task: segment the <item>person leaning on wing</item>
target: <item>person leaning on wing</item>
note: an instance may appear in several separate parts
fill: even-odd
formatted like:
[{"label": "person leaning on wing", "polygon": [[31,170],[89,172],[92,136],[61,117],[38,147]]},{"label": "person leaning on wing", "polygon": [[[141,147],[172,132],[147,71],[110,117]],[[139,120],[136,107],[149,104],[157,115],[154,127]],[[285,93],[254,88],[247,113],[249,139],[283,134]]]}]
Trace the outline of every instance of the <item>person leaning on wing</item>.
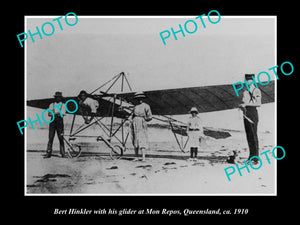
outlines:
[{"label": "person leaning on wing", "polygon": [[[78,96],[79,102],[79,110],[86,124],[89,124],[93,119],[96,115],[99,108],[99,104],[98,101],[92,98],[88,95],[86,91],[82,90],[79,94]],[[90,119],[89,117],[90,114]]]}]

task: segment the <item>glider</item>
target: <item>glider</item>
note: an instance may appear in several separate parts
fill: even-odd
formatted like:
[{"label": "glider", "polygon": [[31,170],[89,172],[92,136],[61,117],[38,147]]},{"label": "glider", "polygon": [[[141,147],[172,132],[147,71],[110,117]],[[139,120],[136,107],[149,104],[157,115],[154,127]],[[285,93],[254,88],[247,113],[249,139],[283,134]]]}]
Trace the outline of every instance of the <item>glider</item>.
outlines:
[{"label": "glider", "polygon": [[[217,85],[194,87],[170,89],[147,91],[143,91],[147,98],[143,101],[150,105],[154,119],[167,123],[174,135],[180,150],[184,152],[188,139],[184,140],[181,137],[181,143],[178,136],[182,137],[187,136],[186,131],[186,124],[180,121],[174,119],[170,116],[187,114],[191,107],[197,107],[199,113],[210,112],[233,109],[238,107],[241,102],[241,97],[237,97],[231,83],[223,85]],[[89,94],[92,98],[98,100],[100,106],[96,116],[91,124],[83,124],[77,130],[73,131],[76,116],[81,115],[80,109],[74,114],[69,135],[64,135],[64,139],[69,147],[69,155],[72,157],[78,157],[82,151],[79,145],[70,143],[79,137],[79,133],[96,123],[104,131],[107,137],[97,136],[97,141],[104,141],[112,150],[110,154],[112,158],[120,158],[125,150],[129,133],[125,134],[123,127],[128,120],[131,114],[133,106],[132,102],[135,92],[133,92],[124,72],[121,72]],[[258,84],[262,94],[262,104],[270,103],[274,102],[275,95],[274,86],[275,86],[273,79],[269,84],[265,86]],[[43,109],[47,109],[54,98],[27,100],[27,106]],[[231,136],[228,132],[215,130],[210,128],[204,128],[204,134],[216,138],[225,138]],[[121,82],[119,93],[110,93],[111,88],[116,85],[118,81]],[[105,125],[101,120],[107,117],[111,118],[110,126]],[[114,127],[114,118],[121,118],[121,123],[116,127]],[[79,101],[76,95],[69,97],[64,97],[65,101],[72,99]],[[121,144],[112,145],[111,140],[113,137]],[[124,93],[125,84],[130,91]],[[109,87],[104,91],[99,91],[107,86]],[[116,135],[121,132],[121,137]],[[75,110],[70,107],[70,111]]]}]

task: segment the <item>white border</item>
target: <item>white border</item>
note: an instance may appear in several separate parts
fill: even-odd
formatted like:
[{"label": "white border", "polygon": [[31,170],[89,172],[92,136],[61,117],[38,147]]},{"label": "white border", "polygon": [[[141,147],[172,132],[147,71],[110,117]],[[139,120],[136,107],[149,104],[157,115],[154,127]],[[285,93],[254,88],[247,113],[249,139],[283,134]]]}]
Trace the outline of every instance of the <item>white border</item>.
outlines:
[{"label": "white border", "polygon": [[[214,193],[208,194],[188,193],[190,194],[184,193],[177,194],[175,193],[170,194],[168,193],[139,193],[135,194],[131,193],[110,193],[112,194],[105,193],[101,194],[97,193],[96,194],[86,193],[64,193],[60,194],[54,193],[49,194],[47,193],[38,194],[34,193],[27,193],[27,133],[27,129],[25,126],[24,131],[24,180],[24,196],[277,196],[277,160],[274,160],[275,164],[275,182],[275,193],[249,193],[237,193],[239,194],[231,193],[218,194]],[[189,16],[78,16],[78,18],[194,18],[194,16],[187,15]],[[273,65],[277,65],[277,16],[228,16],[220,16],[223,18],[270,18],[275,19],[275,59],[274,57],[275,64]],[[24,81],[25,88],[24,89],[24,111],[25,118],[27,118],[27,108],[26,104],[27,96],[27,45],[28,44],[24,43],[24,68],[25,72]],[[275,143],[277,146],[277,80],[275,79],[275,102],[274,100],[275,108]],[[56,18],[59,16],[24,16],[24,30],[27,31],[27,18]],[[213,18],[218,16],[209,16]]]},{"label": "white border", "polygon": [[[26,103],[27,99],[27,43],[24,42],[24,81],[24,86],[25,84],[24,91],[24,115],[26,119],[27,117],[27,107]],[[25,127],[24,130],[24,195],[26,196],[31,195],[27,193],[27,127]],[[24,31],[28,30],[27,29],[27,19],[25,15],[24,20]]]}]

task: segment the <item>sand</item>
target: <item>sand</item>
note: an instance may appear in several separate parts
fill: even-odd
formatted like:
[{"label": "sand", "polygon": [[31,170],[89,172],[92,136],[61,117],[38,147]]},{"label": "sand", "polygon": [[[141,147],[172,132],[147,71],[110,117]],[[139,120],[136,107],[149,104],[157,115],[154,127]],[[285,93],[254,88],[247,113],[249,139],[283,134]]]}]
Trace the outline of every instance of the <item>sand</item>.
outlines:
[{"label": "sand", "polygon": [[[227,178],[224,169],[234,165],[226,162],[227,157],[235,150],[239,151],[238,165],[243,166],[242,161],[248,157],[248,151],[244,132],[233,132],[231,138],[219,139],[208,138],[201,144],[197,162],[188,161],[189,153],[182,153],[176,146],[176,142],[151,142],[150,149],[147,153],[147,162],[133,161],[133,150],[129,147],[120,160],[111,160],[108,155],[109,149],[102,143],[90,143],[86,145],[81,156],[77,158],[60,158],[57,150],[53,152],[54,156],[48,159],[43,158],[45,151],[41,149],[42,143],[29,144],[27,150],[26,187],[26,194],[94,194],[98,195],[105,194],[133,194],[193,195],[276,195],[276,160],[269,154],[271,165],[266,160],[263,156],[261,169],[254,170],[250,168],[250,174],[243,168],[241,177],[237,172],[231,176],[231,182]],[[274,134],[266,132],[259,134],[260,142],[260,152],[274,148]]]}]

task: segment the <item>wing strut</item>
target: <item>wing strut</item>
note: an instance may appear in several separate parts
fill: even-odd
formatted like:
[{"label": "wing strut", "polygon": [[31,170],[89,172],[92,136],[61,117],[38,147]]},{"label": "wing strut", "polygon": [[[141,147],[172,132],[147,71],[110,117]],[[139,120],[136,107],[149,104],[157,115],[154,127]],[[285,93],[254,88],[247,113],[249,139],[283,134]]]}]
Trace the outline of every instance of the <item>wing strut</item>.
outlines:
[{"label": "wing strut", "polygon": [[[108,141],[110,142],[111,138],[115,138],[125,148],[126,143],[129,135],[129,133],[125,134],[125,129],[123,127],[125,123],[128,119],[128,115],[127,117],[121,119],[121,124],[115,129],[113,129],[114,123],[115,111],[124,105],[124,103],[126,107],[126,104],[122,98],[118,98],[115,93],[112,97],[108,93],[113,87],[117,86],[117,83],[121,82],[119,89],[122,94],[126,88],[132,91],[132,89],[127,78],[125,73],[121,72],[113,77],[91,92],[89,94],[93,94],[101,89],[107,87],[105,91],[100,91],[100,96],[102,95],[103,100],[111,102],[111,112],[110,116],[111,120],[108,126],[104,125],[100,120],[104,117],[97,119],[92,123],[88,124],[83,124],[77,128],[78,129],[73,132],[76,118],[76,114],[73,115],[71,127],[69,135],[69,140],[75,140],[76,137],[78,137],[78,134],[95,124],[101,123],[101,128],[107,131]],[[122,132],[121,133],[121,139],[116,136],[118,131]],[[106,95],[111,97],[107,99]]]}]

